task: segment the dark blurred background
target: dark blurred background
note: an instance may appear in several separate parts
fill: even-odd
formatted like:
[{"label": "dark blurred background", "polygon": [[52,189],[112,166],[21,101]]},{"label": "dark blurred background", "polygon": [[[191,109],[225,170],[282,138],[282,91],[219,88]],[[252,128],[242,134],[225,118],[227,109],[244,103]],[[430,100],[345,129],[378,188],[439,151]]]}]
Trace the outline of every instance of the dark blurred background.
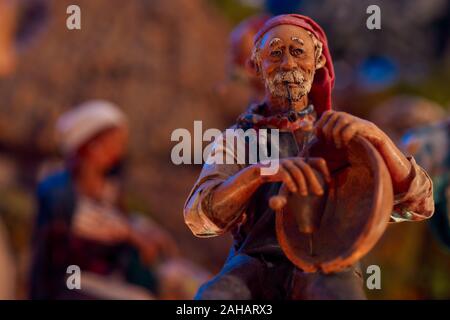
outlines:
[{"label": "dark blurred background", "polygon": [[[448,109],[450,102],[450,25],[450,0],[400,0],[396,1],[358,0],[259,0],[75,0],[42,1],[32,10],[27,9],[28,1],[22,1],[20,7],[23,26],[18,32],[19,42],[23,44],[15,73],[0,79],[0,215],[4,222],[13,253],[17,274],[16,298],[25,298],[30,257],[29,245],[34,213],[34,188],[42,174],[61,164],[54,137],[54,122],[62,112],[83,101],[95,98],[107,99],[119,105],[128,115],[131,125],[130,153],[128,160],[126,198],[130,209],[146,213],[170,231],[186,256],[213,272],[218,272],[226,256],[230,242],[229,236],[211,239],[196,239],[184,224],[182,213],[183,204],[201,168],[197,165],[172,165],[170,151],[174,144],[170,140],[171,131],[184,127],[193,132],[193,120],[202,120],[204,128],[227,128],[247,105],[252,92],[245,86],[233,86],[225,96],[217,93],[214,88],[225,79],[229,32],[243,19],[261,12],[272,14],[298,12],[310,16],[323,26],[328,36],[337,74],[334,98],[336,108],[366,117],[381,103],[396,95],[412,95],[426,98]],[[372,299],[450,299],[450,253],[435,240],[426,222],[412,223],[404,223],[391,226],[372,252],[363,261],[363,265],[378,264],[382,272],[382,289],[367,292]],[[66,8],[72,4],[80,5],[82,12],[82,30],[70,31],[66,28]],[[381,9],[381,30],[367,30],[366,25],[366,7],[376,3]]]}]

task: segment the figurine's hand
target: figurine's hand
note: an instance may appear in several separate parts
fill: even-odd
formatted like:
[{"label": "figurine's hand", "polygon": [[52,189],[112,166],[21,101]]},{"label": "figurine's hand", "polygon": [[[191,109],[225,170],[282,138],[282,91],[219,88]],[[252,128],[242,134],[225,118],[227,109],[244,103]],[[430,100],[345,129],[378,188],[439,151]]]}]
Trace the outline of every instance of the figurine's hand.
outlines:
[{"label": "figurine's hand", "polygon": [[120,214],[113,211],[98,210],[94,207],[85,206],[76,212],[73,219],[72,228],[73,234],[79,237],[93,241],[96,241],[104,244],[111,245],[126,241],[129,235],[130,227],[126,218]]},{"label": "figurine's hand", "polygon": [[334,142],[337,148],[348,145],[349,143],[355,135],[360,135],[366,138],[375,146],[379,145],[387,136],[375,125],[371,122],[357,117],[344,112],[332,111],[331,110],[323,113],[321,117],[315,125],[317,134],[324,137],[328,140]]},{"label": "figurine's hand", "polygon": [[325,160],[321,158],[310,158],[307,162],[304,158],[296,157],[292,157],[290,158],[285,158],[280,160],[279,165],[279,169],[276,174],[263,176],[264,182],[283,182],[288,190],[293,193],[297,193],[302,196],[306,196],[309,194],[322,195],[324,191],[318,175],[322,175],[325,181],[328,182],[331,180],[329,171]]},{"label": "figurine's hand", "polygon": [[281,210],[287,203],[288,191],[285,184],[283,184],[280,189],[278,195],[274,196],[272,196],[269,200],[269,205],[271,209],[276,210],[274,211]]}]

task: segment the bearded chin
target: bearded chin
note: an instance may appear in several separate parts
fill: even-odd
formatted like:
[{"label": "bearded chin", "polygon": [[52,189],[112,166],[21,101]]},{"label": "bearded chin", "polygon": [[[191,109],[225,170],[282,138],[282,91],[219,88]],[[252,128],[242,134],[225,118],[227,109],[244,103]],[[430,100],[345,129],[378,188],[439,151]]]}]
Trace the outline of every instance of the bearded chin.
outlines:
[{"label": "bearded chin", "polygon": [[[304,82],[301,86],[294,88],[286,88],[286,98],[289,98],[290,95],[291,100],[295,102],[298,101],[300,101],[303,97],[309,93],[311,86],[305,83]],[[289,90],[289,94],[288,96],[287,90]]]},{"label": "bearded chin", "polygon": [[307,81],[302,82],[298,87],[289,88],[279,83],[275,83],[274,81],[268,80],[266,82],[266,86],[272,96],[281,98],[290,99],[295,102],[299,101],[306,95],[310,92],[312,84],[311,82]]}]

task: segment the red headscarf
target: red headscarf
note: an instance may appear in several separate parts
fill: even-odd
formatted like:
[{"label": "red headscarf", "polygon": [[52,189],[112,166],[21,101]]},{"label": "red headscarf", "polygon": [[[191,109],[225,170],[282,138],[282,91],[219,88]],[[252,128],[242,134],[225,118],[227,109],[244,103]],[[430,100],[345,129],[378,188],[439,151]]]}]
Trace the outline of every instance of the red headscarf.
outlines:
[{"label": "red headscarf", "polygon": [[310,18],[299,14],[287,14],[285,15],[278,15],[268,20],[255,36],[254,41],[255,45],[263,36],[263,35],[273,28],[280,25],[292,25],[297,26],[309,31],[323,44],[323,48],[322,52],[326,59],[326,63],[324,67],[316,70],[311,90],[308,96],[314,107],[319,117],[324,111],[331,109],[332,102],[331,99],[331,91],[334,85],[334,80],[335,78],[333,65],[326,36],[322,28],[314,21]]}]

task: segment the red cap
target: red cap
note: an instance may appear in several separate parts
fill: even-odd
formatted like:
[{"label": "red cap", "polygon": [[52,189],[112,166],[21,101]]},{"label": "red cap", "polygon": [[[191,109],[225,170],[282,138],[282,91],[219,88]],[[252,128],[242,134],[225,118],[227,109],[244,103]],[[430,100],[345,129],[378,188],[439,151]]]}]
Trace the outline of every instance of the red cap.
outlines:
[{"label": "red cap", "polygon": [[255,36],[254,43],[255,45],[263,36],[263,35],[273,28],[280,25],[292,25],[300,27],[311,32],[323,45],[322,52],[326,59],[326,63],[325,66],[317,70],[315,74],[311,90],[308,96],[314,106],[316,111],[319,116],[325,111],[331,109],[332,102],[331,99],[331,91],[334,85],[334,80],[335,78],[333,64],[329,50],[326,36],[322,28],[314,21],[310,18],[299,14],[286,14],[276,16],[268,20]]}]

